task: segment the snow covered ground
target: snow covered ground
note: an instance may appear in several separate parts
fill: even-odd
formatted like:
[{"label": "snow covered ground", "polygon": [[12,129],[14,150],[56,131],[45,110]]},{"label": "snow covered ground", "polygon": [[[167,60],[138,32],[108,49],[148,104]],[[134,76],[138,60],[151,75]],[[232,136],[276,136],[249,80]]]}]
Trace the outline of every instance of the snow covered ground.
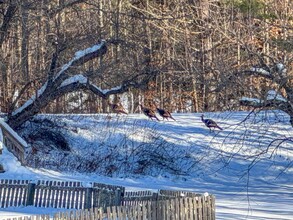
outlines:
[{"label": "snow covered ground", "polygon": [[[293,158],[293,143],[291,139],[293,129],[289,123],[289,119],[284,113],[271,111],[262,112],[257,115],[246,112],[238,112],[206,113],[204,118],[210,118],[216,121],[225,130],[221,131],[210,132],[201,121],[200,114],[173,114],[177,121],[150,121],[143,115],[134,114],[125,116],[112,115],[111,119],[105,115],[81,115],[77,121],[75,117],[59,116],[60,120],[64,120],[68,126],[75,126],[78,132],[72,132],[72,147],[76,153],[80,147],[85,154],[87,150],[82,144],[90,148],[101,145],[96,144],[101,140],[102,135],[105,139],[106,126],[111,132],[111,138],[102,141],[116,141],[121,138],[123,133],[138,131],[135,135],[126,134],[128,138],[133,140],[137,143],[148,142],[141,134],[144,130],[155,131],[162,139],[178,148],[186,150],[190,149],[193,155],[198,161],[188,175],[184,176],[171,175],[167,173],[158,172],[158,176],[128,175],[125,172],[109,177],[93,173],[59,172],[48,169],[35,169],[23,167],[15,159],[5,148],[3,154],[0,159],[4,166],[6,172],[0,175],[0,179],[43,179],[69,181],[96,182],[125,186],[127,190],[148,190],[167,189],[192,191],[200,193],[207,192],[216,196],[216,219],[235,220],[233,219],[288,220],[293,220],[293,170],[292,166]],[[50,213],[51,214],[60,211],[52,208],[12,207],[0,210],[0,220],[18,216]],[[116,125],[120,128],[113,129]]]}]

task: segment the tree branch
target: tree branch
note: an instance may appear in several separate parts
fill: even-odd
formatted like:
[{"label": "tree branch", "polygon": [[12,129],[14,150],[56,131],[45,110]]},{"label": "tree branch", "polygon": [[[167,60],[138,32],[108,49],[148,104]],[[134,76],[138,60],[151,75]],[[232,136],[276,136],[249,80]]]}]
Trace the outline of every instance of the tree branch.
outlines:
[{"label": "tree branch", "polygon": [[90,91],[105,99],[110,95],[126,92],[131,87],[140,88],[146,85],[148,81],[154,77],[159,72],[155,69],[147,68],[141,74],[137,74],[124,81],[117,87],[108,89],[103,89],[89,82],[89,78],[81,74],[70,76],[70,70],[74,67],[81,65],[97,57],[103,56],[107,52],[106,41],[102,41],[100,43],[84,50],[77,51],[72,59],[64,65],[62,66],[60,71],[54,75],[58,56],[54,53],[50,66],[47,80],[37,92],[36,95],[33,96],[19,108],[15,110],[12,114],[8,116],[8,122],[12,128],[17,128],[30,118],[36,114],[54,100],[61,96],[71,92],[79,90]]},{"label": "tree branch", "polygon": [[75,53],[75,57],[68,62],[67,64],[63,65],[61,69],[57,74],[54,79],[54,83],[58,86],[60,85],[65,78],[67,78],[66,72],[67,73],[68,72],[74,67],[78,66],[87,62],[97,57],[103,56],[107,51],[106,41],[102,40],[99,44],[97,44],[92,47],[88,48],[84,50],[79,51]]},{"label": "tree branch", "polygon": [[239,103],[242,106],[244,106],[256,108],[271,108],[278,109],[287,113],[292,116],[293,110],[290,104],[287,102],[275,99],[270,100],[266,100],[248,99],[241,99]]},{"label": "tree branch", "polygon": [[49,17],[52,18],[57,14],[61,12],[66,8],[68,8],[74,6],[74,5],[86,2],[86,0],[70,0],[72,1],[67,1],[65,2],[61,5],[53,9],[49,12]]},{"label": "tree branch", "polygon": [[17,10],[17,5],[15,1],[13,0],[8,7],[4,15],[3,21],[0,28],[0,46],[2,45],[5,39],[9,33],[8,29],[9,29],[11,21],[13,18]]}]

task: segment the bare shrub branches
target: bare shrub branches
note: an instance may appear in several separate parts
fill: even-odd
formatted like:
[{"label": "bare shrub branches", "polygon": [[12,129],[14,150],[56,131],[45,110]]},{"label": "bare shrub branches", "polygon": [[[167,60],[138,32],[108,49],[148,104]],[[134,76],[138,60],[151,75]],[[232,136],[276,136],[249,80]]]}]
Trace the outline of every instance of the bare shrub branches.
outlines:
[{"label": "bare shrub branches", "polygon": [[[130,124],[125,118],[110,119],[101,115],[97,118],[93,120],[87,119],[88,124],[76,123],[78,121],[83,121],[87,116],[44,116],[39,115],[26,123],[25,128],[21,130],[22,134],[29,142],[32,149],[27,149],[30,154],[28,154],[30,166],[48,168],[56,170],[65,170],[70,169],[71,171],[91,173],[97,173],[102,175],[115,176],[149,175],[154,176],[162,175],[181,176],[185,176],[195,169],[202,158],[197,158],[195,149],[187,148],[182,148],[163,139],[155,126],[152,127],[144,122],[134,121]],[[59,133],[63,136],[70,147],[70,152],[60,150],[62,146],[54,146],[54,143],[50,149],[45,142],[41,143],[38,137],[37,129],[40,128],[50,130],[52,134]],[[69,138],[79,134],[85,137],[81,146],[79,139]],[[99,136],[90,133],[92,132],[99,132]],[[99,125],[95,125],[98,121]],[[91,127],[90,132],[88,127]]]}]

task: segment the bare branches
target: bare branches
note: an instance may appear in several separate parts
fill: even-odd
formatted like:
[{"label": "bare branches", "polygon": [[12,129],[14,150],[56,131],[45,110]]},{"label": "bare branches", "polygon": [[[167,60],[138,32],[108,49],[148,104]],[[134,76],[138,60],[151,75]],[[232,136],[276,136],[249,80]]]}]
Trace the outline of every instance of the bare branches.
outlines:
[{"label": "bare branches", "polygon": [[68,8],[78,4],[86,2],[86,0],[69,0],[71,1],[67,1],[65,2],[61,5],[57,7],[52,9],[49,13],[49,17],[51,18],[55,16],[57,14],[61,12],[66,8]]},{"label": "bare branches", "polygon": [[9,33],[8,30],[10,26],[11,21],[13,18],[17,10],[17,4],[15,0],[11,0],[9,5],[4,15],[3,21],[0,28],[0,45],[2,45],[5,39]]},{"label": "bare branches", "polygon": [[135,74],[122,82],[114,88],[103,89],[90,82],[89,78],[86,75],[78,74],[71,76],[70,71],[74,68],[96,58],[104,55],[107,51],[106,43],[103,39],[100,43],[88,48],[84,50],[77,51],[74,56],[70,61],[63,65],[59,72],[55,73],[56,65],[58,58],[57,53],[54,54],[50,65],[49,72],[47,80],[37,92],[34,96],[33,96],[23,105],[9,115],[8,123],[14,128],[19,126],[46,106],[51,102],[59,97],[63,96],[65,94],[80,90],[92,92],[102,98],[106,98],[110,95],[126,92],[131,87],[140,88],[144,85],[157,74],[157,71],[151,70],[146,71],[141,74]]},{"label": "bare branches", "polygon": [[73,81],[73,83],[68,83],[68,86],[63,88],[59,88],[63,81],[70,77],[66,73],[70,71],[74,67],[83,64],[97,57],[99,57],[105,54],[107,50],[105,45],[105,41],[101,41],[101,43],[97,44],[92,47],[76,52],[74,57],[68,63],[67,62],[55,76],[54,71],[56,67],[56,63],[58,58],[57,54],[54,54],[51,63],[47,80],[37,92],[34,96],[33,96],[25,103],[19,108],[13,112],[8,118],[8,122],[11,126],[15,128],[19,126],[31,117],[37,113],[44,107],[46,106],[52,101],[58,97],[68,92],[80,89],[81,88],[86,88],[84,84]]},{"label": "bare branches", "polygon": [[67,64],[63,65],[62,69],[58,72],[54,79],[55,84],[60,85],[63,79],[66,78],[66,73],[70,71],[73,67],[78,66],[87,62],[94,59],[94,58],[103,56],[107,51],[107,48],[106,43],[104,40],[98,44],[94,45],[94,46],[81,51],[76,52],[74,58],[71,59]]},{"label": "bare branches", "polygon": [[29,87],[31,87],[31,85],[35,83],[38,79],[33,79],[35,80],[31,80],[29,83],[28,81],[24,87],[23,85],[23,87],[16,98],[14,100],[10,106],[9,107],[8,114],[10,115],[15,108],[16,105],[19,100],[24,93],[24,92],[28,90]]},{"label": "bare branches", "polygon": [[[285,98],[281,95],[275,92],[275,97],[265,98],[260,99],[255,97],[251,99],[242,98],[239,102],[240,105],[255,108],[267,108],[278,109],[285,112],[290,115],[291,119],[293,116],[293,91],[291,81],[285,64],[281,63],[275,61],[271,67],[267,65],[263,65],[260,67],[254,67],[249,70],[240,71],[240,72],[236,73],[245,77],[253,76],[256,77],[261,77],[269,80],[271,85],[276,87],[279,91],[283,91],[286,97]],[[275,90],[270,90],[273,91]]]}]

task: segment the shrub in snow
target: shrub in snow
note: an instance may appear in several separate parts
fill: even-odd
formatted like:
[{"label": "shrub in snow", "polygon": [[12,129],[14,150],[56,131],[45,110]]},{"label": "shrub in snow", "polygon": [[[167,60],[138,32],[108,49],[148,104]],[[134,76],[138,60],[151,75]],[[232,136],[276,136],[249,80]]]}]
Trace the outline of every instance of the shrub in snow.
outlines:
[{"label": "shrub in snow", "polygon": [[53,149],[58,149],[62,151],[70,151],[70,149],[69,145],[67,141],[64,137],[62,129],[64,126],[64,124],[58,124],[48,118],[35,118],[27,122],[27,127],[28,125],[30,129],[27,130],[27,132],[23,133],[24,137],[34,150],[40,150],[45,151],[43,150],[49,151]]},{"label": "shrub in snow", "polygon": [[[28,164],[33,167],[42,167],[56,170],[95,173],[111,176],[154,175],[153,176],[166,174],[175,175],[183,175],[188,174],[191,168],[195,167],[196,162],[196,158],[190,149],[182,148],[175,144],[167,142],[156,129],[155,124],[147,120],[138,121],[134,120],[129,121],[119,117],[111,119],[104,115],[92,117],[79,115],[73,116],[66,116],[39,116],[26,123],[21,132],[23,136],[27,139],[31,147],[28,151]],[[37,146],[38,149],[34,152],[33,146]]]}]

